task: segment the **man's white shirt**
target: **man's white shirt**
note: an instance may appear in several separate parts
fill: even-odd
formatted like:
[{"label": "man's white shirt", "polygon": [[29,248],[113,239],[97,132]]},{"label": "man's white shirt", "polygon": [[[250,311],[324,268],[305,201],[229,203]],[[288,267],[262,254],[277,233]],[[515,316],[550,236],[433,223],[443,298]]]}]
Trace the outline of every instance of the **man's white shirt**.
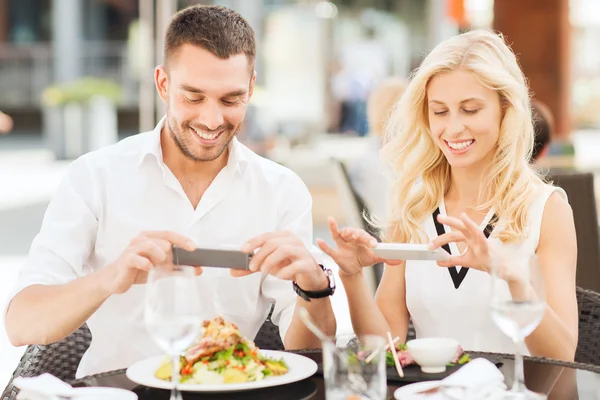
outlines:
[{"label": "man's white shirt", "polygon": [[[299,177],[286,168],[253,153],[235,139],[230,143],[228,162],[208,188],[194,210],[179,182],[163,162],[160,138],[164,117],[154,130],[133,136],[113,145],[85,155],[72,163],[48,208],[40,232],[33,241],[27,261],[20,272],[17,284],[9,300],[26,287],[36,284],[50,285],[63,284],[97,271],[115,261],[137,235],[146,230],[169,230],[188,236],[200,247],[240,246],[248,240],[262,233],[285,230],[293,231],[309,249],[312,244],[312,199],[306,187]],[[237,278],[231,277],[229,269],[205,268],[203,274],[196,279],[202,305],[201,319],[209,319],[219,315],[237,324],[244,335],[254,339],[274,302],[273,322],[278,325],[283,340],[291,321],[296,297],[290,282],[259,273]],[[135,285],[124,294],[111,296],[87,321],[93,337],[91,345],[81,361],[77,377],[127,367],[139,360],[162,353],[147,331],[143,322],[145,285]],[[69,310],[55,310],[60,314]]]}]

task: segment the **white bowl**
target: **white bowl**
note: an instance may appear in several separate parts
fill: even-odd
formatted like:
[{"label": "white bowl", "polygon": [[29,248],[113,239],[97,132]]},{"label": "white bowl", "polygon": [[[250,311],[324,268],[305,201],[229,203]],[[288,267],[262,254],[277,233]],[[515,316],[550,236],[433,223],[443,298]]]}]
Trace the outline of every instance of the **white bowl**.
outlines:
[{"label": "white bowl", "polygon": [[454,359],[458,350],[459,344],[456,340],[449,338],[422,338],[408,341],[406,345],[409,353],[424,373],[440,373],[446,371],[446,365]]}]

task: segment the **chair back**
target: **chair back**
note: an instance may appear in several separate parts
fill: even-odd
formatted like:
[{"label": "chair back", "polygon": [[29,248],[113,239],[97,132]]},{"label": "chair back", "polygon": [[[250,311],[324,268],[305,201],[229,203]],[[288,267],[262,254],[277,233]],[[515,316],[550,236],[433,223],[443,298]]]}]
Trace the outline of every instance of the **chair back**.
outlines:
[{"label": "chair back", "polygon": [[[345,164],[342,160],[334,159],[332,160],[334,176],[338,193],[342,202],[347,218],[347,222],[349,226],[361,228],[368,232],[379,240],[376,230],[363,216],[370,215],[366,204],[362,198],[354,188],[352,184],[348,170]],[[373,282],[368,281],[370,288],[374,292],[382,277],[384,268],[382,264],[373,265]]]},{"label": "chair back", "polygon": [[598,339],[598,333],[600,330],[600,294],[591,290],[587,290],[577,286],[577,299],[579,311],[579,327],[577,351],[576,350],[575,361],[578,362],[600,366],[600,342]]},{"label": "chair back", "polygon": [[577,285],[583,288],[600,292],[600,239],[594,185],[594,177],[592,173],[558,172],[548,174],[555,185],[561,187],[567,194],[572,209],[577,237],[578,258],[577,263]]},{"label": "chair back", "polygon": [[72,334],[63,340],[47,345],[32,345],[28,346],[1,397],[0,400],[15,400],[19,390],[14,386],[13,382],[16,377],[33,377],[38,376],[44,373],[49,373],[64,381],[70,381],[75,379],[76,372],[82,357],[89,347],[91,342],[92,336],[90,331],[86,323]]},{"label": "chair back", "polygon": [[350,175],[344,162],[338,159],[332,159],[332,163],[334,179],[336,184],[336,188],[346,215],[348,225],[350,226],[359,227],[369,231],[368,225],[363,217],[363,213],[366,209],[365,203],[359,194],[354,189],[351,183]]},{"label": "chair back", "polygon": [[267,318],[259,330],[256,336],[254,341],[256,346],[260,349],[271,350],[284,350],[284,345],[281,339],[279,329],[271,320],[271,316],[273,311],[273,306]]}]

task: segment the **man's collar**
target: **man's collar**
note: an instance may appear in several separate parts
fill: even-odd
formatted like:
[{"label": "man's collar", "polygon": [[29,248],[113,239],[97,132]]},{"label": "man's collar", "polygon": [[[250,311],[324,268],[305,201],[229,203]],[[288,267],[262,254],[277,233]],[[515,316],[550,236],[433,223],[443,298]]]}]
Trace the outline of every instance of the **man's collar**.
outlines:
[{"label": "man's collar", "polygon": [[[163,154],[161,144],[161,133],[166,121],[166,116],[163,116],[154,129],[150,133],[147,141],[145,141],[141,150],[139,164],[140,166],[149,156],[153,156],[156,161],[162,164],[163,162]],[[229,145],[229,150],[227,166],[233,166],[237,172],[238,172],[242,175],[248,163],[247,154],[245,154],[246,150],[242,144],[241,145],[235,136]]]},{"label": "man's collar", "polygon": [[161,132],[166,120],[166,116],[163,116],[154,129],[149,133],[148,138],[143,144],[140,154],[139,164],[141,164],[147,157],[153,155],[157,160],[162,161]]}]

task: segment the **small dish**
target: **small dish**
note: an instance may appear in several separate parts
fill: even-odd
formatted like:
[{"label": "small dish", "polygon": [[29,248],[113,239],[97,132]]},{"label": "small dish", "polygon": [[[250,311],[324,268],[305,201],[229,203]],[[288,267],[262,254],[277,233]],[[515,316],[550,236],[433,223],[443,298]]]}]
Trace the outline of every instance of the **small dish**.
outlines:
[{"label": "small dish", "polygon": [[115,400],[137,400],[138,396],[134,392],[124,389],[105,387],[79,387],[72,390],[72,398],[75,400],[104,400],[108,399]]},{"label": "small dish", "polygon": [[456,357],[459,345],[456,340],[449,338],[421,338],[408,341],[406,345],[409,353],[424,373],[443,373],[446,369],[446,365],[452,361]]}]

